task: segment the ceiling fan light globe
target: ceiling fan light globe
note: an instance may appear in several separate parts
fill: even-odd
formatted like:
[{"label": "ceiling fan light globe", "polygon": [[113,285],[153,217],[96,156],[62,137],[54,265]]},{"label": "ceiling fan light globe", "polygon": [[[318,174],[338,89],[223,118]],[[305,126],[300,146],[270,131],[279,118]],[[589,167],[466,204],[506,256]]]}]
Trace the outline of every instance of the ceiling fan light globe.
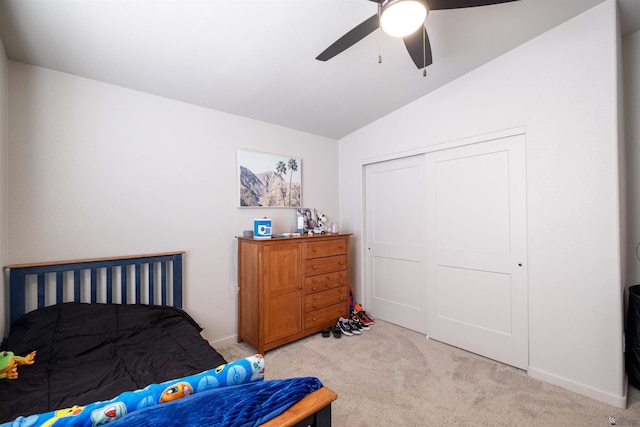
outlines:
[{"label": "ceiling fan light globe", "polygon": [[428,8],[424,2],[416,0],[392,0],[384,6],[381,11],[380,21],[380,25],[385,32],[393,37],[404,37],[416,31],[423,25],[428,13]]}]

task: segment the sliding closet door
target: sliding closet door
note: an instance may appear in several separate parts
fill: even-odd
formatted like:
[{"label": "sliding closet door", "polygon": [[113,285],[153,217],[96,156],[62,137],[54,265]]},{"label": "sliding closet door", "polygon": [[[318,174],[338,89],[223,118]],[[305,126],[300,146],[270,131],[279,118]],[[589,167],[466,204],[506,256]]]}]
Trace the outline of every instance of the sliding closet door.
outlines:
[{"label": "sliding closet door", "polygon": [[366,203],[366,236],[367,264],[366,299],[365,308],[376,317],[426,334],[426,298],[424,256],[425,241],[424,206],[424,155],[421,155],[367,165],[365,169]]},{"label": "sliding closet door", "polygon": [[527,276],[526,253],[526,187],[524,134],[426,154],[427,212],[427,286],[429,335],[433,338],[484,356],[524,369],[528,366]]}]

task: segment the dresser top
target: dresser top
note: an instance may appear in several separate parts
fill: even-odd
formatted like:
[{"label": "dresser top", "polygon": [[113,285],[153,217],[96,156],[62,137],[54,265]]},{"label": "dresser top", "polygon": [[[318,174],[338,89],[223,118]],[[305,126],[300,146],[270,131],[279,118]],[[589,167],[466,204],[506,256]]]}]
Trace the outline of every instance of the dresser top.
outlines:
[{"label": "dresser top", "polygon": [[353,233],[338,233],[334,234],[328,233],[323,235],[311,235],[313,236],[303,235],[294,237],[287,236],[280,234],[276,234],[269,238],[257,238],[251,237],[237,236],[238,240],[257,241],[278,241],[301,240],[312,240],[343,237],[351,236]]}]

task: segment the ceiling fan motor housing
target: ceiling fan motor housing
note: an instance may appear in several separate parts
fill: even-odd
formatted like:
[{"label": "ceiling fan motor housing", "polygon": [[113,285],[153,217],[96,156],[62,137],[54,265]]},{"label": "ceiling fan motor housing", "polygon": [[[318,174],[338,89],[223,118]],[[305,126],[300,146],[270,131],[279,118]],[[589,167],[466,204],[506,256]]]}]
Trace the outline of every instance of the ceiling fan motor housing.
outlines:
[{"label": "ceiling fan motor housing", "polygon": [[393,37],[404,37],[415,32],[423,25],[429,11],[427,4],[420,0],[390,0],[380,8],[380,26],[386,33]]}]

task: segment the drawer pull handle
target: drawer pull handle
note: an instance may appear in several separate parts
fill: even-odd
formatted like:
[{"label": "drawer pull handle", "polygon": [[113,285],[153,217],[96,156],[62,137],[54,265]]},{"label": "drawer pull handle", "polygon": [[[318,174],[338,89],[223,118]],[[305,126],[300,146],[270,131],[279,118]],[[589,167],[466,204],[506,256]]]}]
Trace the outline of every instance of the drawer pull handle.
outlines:
[{"label": "drawer pull handle", "polygon": [[313,265],[312,268],[313,270],[317,269],[317,266]]},{"label": "drawer pull handle", "polygon": [[325,285],[328,289],[330,287],[330,283],[326,283]]},{"label": "drawer pull handle", "polygon": [[315,291],[317,290],[317,287],[312,287],[312,290]]}]

